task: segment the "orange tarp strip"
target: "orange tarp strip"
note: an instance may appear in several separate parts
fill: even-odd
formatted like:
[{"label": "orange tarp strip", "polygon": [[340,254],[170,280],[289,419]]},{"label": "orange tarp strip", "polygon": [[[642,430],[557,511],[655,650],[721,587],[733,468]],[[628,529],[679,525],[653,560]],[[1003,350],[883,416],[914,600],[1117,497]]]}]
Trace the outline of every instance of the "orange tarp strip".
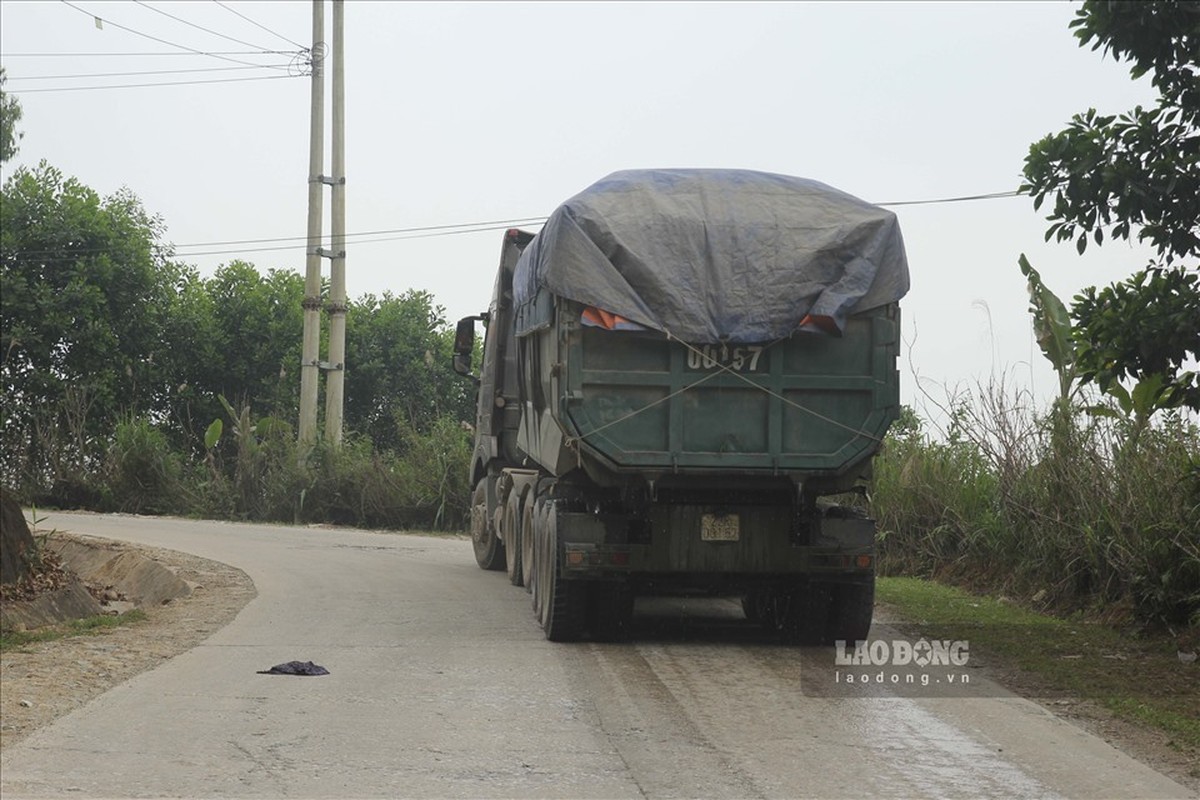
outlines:
[{"label": "orange tarp strip", "polygon": [[592,307],[588,307],[582,314],[584,320],[596,326],[611,330],[615,330],[619,324],[630,324],[630,321],[623,317],[603,310]]}]

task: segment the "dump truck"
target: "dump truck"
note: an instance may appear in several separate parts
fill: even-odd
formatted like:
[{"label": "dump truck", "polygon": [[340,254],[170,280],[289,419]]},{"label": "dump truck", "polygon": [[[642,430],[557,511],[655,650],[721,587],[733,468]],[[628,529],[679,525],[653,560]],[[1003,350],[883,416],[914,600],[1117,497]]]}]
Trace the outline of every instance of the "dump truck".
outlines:
[{"label": "dump truck", "polygon": [[[476,562],[484,570],[505,570],[512,584],[525,587],[547,639],[622,639],[629,631],[638,595],[705,593],[739,598],[747,616],[799,644],[862,641],[870,628],[874,595],[875,525],[857,501],[884,436],[899,412],[899,301],[909,288],[908,268],[896,215],[817,181],[753,171],[673,169],[617,171],[558,206],[538,233],[507,230],[488,311],[457,322],[454,369],[476,381],[478,398],[471,471],[471,535]],[[485,328],[482,348],[477,347],[477,323]]]}]

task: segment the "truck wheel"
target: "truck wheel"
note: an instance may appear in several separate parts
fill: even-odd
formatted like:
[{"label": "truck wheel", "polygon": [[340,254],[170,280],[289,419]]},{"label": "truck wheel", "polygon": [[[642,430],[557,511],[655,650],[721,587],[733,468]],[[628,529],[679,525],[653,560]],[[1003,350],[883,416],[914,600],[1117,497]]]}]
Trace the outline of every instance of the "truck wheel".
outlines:
[{"label": "truck wheel", "polygon": [[523,536],[520,498],[515,489],[509,493],[505,507],[503,528],[505,539],[505,549],[506,572],[511,584],[515,586],[521,586],[523,582],[522,556],[523,552],[522,540]]},{"label": "truck wheel", "polygon": [[832,644],[839,640],[844,640],[848,646],[867,639],[873,616],[874,592],[874,575],[867,579],[851,583],[834,584],[829,587],[832,601],[830,610],[825,644]]},{"label": "truck wheel", "polygon": [[539,499],[535,505],[529,545],[528,550],[530,556],[527,567],[527,571],[529,578],[527,585],[530,591],[533,611],[538,623],[542,624],[543,618],[542,595],[542,586],[544,582],[543,570],[544,562],[541,551],[542,543],[545,537],[545,520],[547,511],[545,502]]},{"label": "truck wheel", "polygon": [[557,527],[557,512],[551,503],[547,508],[542,534],[535,558],[540,560],[540,579],[537,589],[541,596],[542,626],[548,640],[557,642],[572,641],[580,638],[583,631],[586,595],[584,586],[578,582],[566,579],[563,573],[564,548],[559,539]]},{"label": "truck wheel", "polygon": [[525,501],[522,505],[522,526],[521,543],[522,563],[524,574],[524,585],[527,592],[532,592],[533,558],[533,532],[535,524],[535,492],[531,491],[526,496]]},{"label": "truck wheel", "polygon": [[471,518],[471,529],[473,549],[477,563],[482,570],[498,570],[504,568],[505,556],[503,544],[498,540],[490,517],[487,512],[486,489],[486,477],[476,485],[472,495]]}]

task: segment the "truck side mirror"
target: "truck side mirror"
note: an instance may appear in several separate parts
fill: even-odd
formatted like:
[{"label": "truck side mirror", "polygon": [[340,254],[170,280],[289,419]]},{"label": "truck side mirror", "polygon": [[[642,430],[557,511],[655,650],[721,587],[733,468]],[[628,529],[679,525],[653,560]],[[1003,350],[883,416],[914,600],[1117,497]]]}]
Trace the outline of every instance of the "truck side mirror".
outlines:
[{"label": "truck side mirror", "polygon": [[484,318],[478,315],[461,318],[457,323],[453,351],[453,368],[456,373],[472,378],[477,384],[479,379],[471,371],[471,362],[475,344],[475,322]]}]

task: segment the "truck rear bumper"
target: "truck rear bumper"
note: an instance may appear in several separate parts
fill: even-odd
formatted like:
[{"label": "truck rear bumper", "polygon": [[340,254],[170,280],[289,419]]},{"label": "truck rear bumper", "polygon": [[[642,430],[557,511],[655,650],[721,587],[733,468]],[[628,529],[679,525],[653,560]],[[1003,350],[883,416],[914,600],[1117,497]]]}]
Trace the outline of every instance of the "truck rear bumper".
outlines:
[{"label": "truck rear bumper", "polygon": [[874,564],[874,549],[844,550],[829,550],[820,548],[798,547],[770,564],[742,562],[723,558],[721,563],[702,565],[673,563],[657,558],[651,548],[645,545],[609,545],[575,542],[565,542],[564,567],[568,573],[610,572],[624,574],[643,573],[772,574],[834,574],[872,571]]},{"label": "truck rear bumper", "polygon": [[715,511],[698,506],[672,506],[652,509],[647,525],[633,526],[621,515],[606,516],[566,513],[559,514],[565,575],[578,578],[610,578],[625,575],[768,576],[839,575],[871,573],[874,568],[874,523],[871,519],[815,517],[800,526],[789,508],[751,506]]}]

